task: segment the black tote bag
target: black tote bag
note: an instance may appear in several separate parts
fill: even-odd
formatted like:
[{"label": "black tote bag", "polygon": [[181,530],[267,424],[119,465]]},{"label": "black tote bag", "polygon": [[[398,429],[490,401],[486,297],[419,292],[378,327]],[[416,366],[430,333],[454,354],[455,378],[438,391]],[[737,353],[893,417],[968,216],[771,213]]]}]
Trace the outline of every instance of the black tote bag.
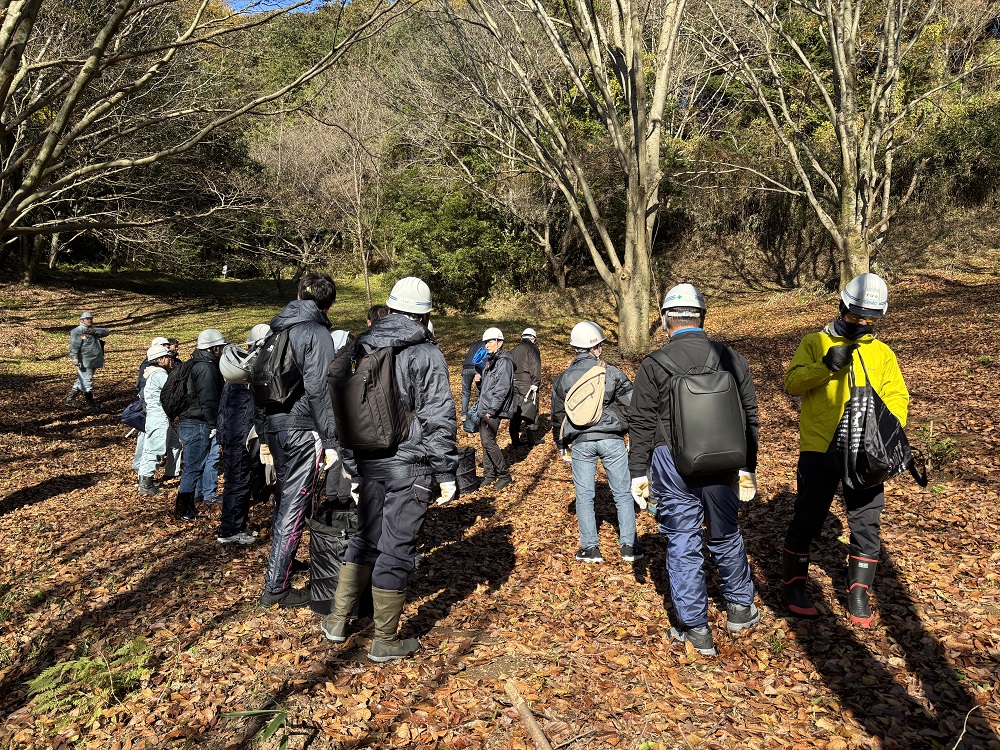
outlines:
[{"label": "black tote bag", "polygon": [[853,363],[849,374],[850,396],[840,423],[828,450],[828,455],[839,469],[845,486],[854,489],[872,488],[903,472],[908,470],[920,486],[927,486],[926,472],[919,471],[910,445],[899,421],[891,412],[871,384],[863,359],[859,356],[865,379],[864,385],[857,386]]}]

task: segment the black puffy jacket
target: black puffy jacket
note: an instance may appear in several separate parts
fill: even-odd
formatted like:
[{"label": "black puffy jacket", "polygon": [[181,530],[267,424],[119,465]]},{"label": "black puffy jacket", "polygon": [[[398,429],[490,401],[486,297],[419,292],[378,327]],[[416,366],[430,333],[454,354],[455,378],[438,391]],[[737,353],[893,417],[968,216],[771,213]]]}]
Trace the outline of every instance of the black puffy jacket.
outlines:
[{"label": "black puffy jacket", "polygon": [[[671,375],[648,355],[643,361],[636,376],[632,401],[628,417],[630,442],[629,455],[630,474],[634,477],[647,475],[653,450],[660,445],[669,445],[671,432],[669,385]],[[754,385],[747,360],[732,348],[724,347],[721,353],[722,367],[732,374],[737,384],[744,413],[747,448],[746,471],[756,472],[759,431],[758,407]],[[702,367],[707,361],[712,343],[701,328],[676,332],[662,349],[680,366],[687,368]],[[697,477],[700,484],[724,483],[724,479],[709,477]]]},{"label": "black puffy jacket", "polygon": [[191,359],[194,363],[189,375],[190,382],[195,398],[192,403],[180,416],[180,421],[199,421],[207,423],[211,428],[216,428],[221,391],[224,381],[219,368],[219,358],[208,349],[199,349],[194,352]]},{"label": "black puffy jacket", "polygon": [[490,414],[494,417],[508,419],[512,416],[514,400],[514,362],[509,353],[500,350],[487,358],[482,374],[477,410],[480,417]]},{"label": "black puffy jacket", "polygon": [[289,329],[289,339],[293,360],[302,374],[304,388],[302,394],[284,411],[267,414],[267,428],[269,433],[288,430],[317,431],[325,449],[339,449],[332,406],[327,387],[327,373],[334,354],[334,346],[330,332],[330,321],[313,300],[295,300],[287,304],[284,310],[271,320],[270,327],[273,332]]},{"label": "black puffy jacket", "polygon": [[514,376],[513,380],[514,384],[515,398],[519,401],[523,400],[532,386],[541,387],[541,360],[539,348],[535,343],[527,339],[523,340],[511,350],[511,357],[515,366]]},{"label": "black puffy jacket", "polygon": [[357,337],[357,345],[366,344],[374,348],[394,347],[395,353],[395,369],[397,388],[406,409],[413,414],[409,435],[390,455],[354,454],[353,458],[358,470],[363,476],[373,479],[384,479],[414,476],[434,475],[438,481],[454,481],[458,465],[456,411],[448,376],[448,367],[440,348],[426,327],[404,315],[393,313],[378,321]]}]

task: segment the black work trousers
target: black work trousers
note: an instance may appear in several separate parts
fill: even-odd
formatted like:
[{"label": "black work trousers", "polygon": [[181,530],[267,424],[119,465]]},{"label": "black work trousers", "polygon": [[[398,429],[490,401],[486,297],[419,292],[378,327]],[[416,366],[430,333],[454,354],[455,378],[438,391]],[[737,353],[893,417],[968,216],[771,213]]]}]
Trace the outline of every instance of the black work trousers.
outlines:
[{"label": "black work trousers", "polygon": [[533,421],[525,421],[522,416],[519,405],[509,421],[509,432],[512,444],[517,444],[522,442],[520,435],[523,424],[526,433],[527,441],[532,444],[537,443],[537,424]]},{"label": "black work trousers", "polygon": [[[794,516],[786,535],[785,546],[791,552],[805,554],[809,552],[812,540],[819,536],[828,513],[838,485],[841,481],[841,472],[829,462],[826,454],[817,452],[800,452],[797,474],[797,496],[794,509]],[[877,559],[880,548],[880,518],[884,505],[884,486],[880,484],[876,487],[859,490],[843,487],[850,535],[851,554],[858,555],[871,559]]]},{"label": "black work trousers", "polygon": [[358,510],[360,530],[349,541],[345,561],[373,568],[371,580],[373,587],[386,590],[399,591],[407,588],[408,578],[415,565],[417,539],[423,524],[431,498],[432,476],[423,476],[381,480],[362,478],[360,484]]},{"label": "black work trousers", "polygon": [[247,522],[248,510],[251,503],[254,476],[252,464],[259,461],[257,456],[252,456],[242,443],[238,442],[223,444],[222,455],[224,474],[221,521],[218,533],[218,537],[229,537],[245,529]]},{"label": "black work trousers", "polygon": [[479,425],[482,449],[483,447],[484,482],[510,476],[509,467],[497,442],[497,436],[500,426],[501,419],[495,416],[489,419],[482,418]]}]

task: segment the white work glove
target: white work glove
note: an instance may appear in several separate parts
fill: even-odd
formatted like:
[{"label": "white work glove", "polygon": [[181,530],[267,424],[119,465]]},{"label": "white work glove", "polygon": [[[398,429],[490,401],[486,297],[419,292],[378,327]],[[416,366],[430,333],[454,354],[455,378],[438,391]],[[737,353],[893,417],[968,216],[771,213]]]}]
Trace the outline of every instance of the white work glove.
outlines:
[{"label": "white work glove", "polygon": [[440,484],[441,495],[434,501],[438,505],[445,505],[455,498],[457,491],[457,487],[456,482],[452,481],[442,482]]},{"label": "white work glove", "polygon": [[273,465],[273,458],[269,446],[265,443],[261,443],[259,451],[260,462],[265,465]]},{"label": "white work glove", "polygon": [[571,448],[560,448],[559,451],[561,458],[568,463],[572,463]]},{"label": "white work glove", "polygon": [[323,453],[323,460],[322,467],[324,470],[328,470],[338,461],[338,452],[334,449],[325,449]]},{"label": "white work glove", "polygon": [[751,501],[757,495],[757,484],[755,472],[750,472],[739,470],[739,497],[740,501],[746,503]]},{"label": "white work glove", "polygon": [[210,440],[215,439],[217,435],[217,429],[213,428],[210,432],[209,436]]},{"label": "white work glove", "polygon": [[647,501],[650,495],[650,485],[648,477],[644,476],[636,477],[631,480],[631,493],[634,501],[640,510],[647,508]]},{"label": "white work glove", "polygon": [[352,499],[356,505],[359,504],[360,499],[359,490],[360,483],[354,480],[351,485],[350,494]]}]

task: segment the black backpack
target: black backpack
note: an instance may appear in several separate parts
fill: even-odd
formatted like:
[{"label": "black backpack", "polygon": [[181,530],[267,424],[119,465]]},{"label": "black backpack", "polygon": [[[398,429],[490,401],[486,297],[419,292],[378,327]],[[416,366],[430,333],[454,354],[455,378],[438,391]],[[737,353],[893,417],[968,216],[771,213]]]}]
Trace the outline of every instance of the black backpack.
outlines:
[{"label": "black backpack", "polygon": [[168,419],[172,420],[177,418],[192,405],[196,402],[197,398],[190,382],[190,375],[195,362],[192,358],[173,365],[161,390],[160,397],[161,404]]},{"label": "black backpack", "polygon": [[297,323],[285,329],[269,334],[262,343],[250,370],[249,385],[256,406],[270,412],[284,411],[305,391],[302,374],[293,359],[289,333]]},{"label": "black backpack", "polygon": [[667,436],[677,470],[681,475],[702,476],[737,471],[745,466],[747,451],[745,417],[737,384],[732,374],[723,368],[718,344],[713,343],[705,365],[684,370],[664,352],[658,351],[649,356],[671,375],[669,396],[670,400],[671,435]]},{"label": "black backpack", "polygon": [[375,452],[395,449],[410,433],[410,416],[400,396],[395,375],[395,353],[392,347],[374,348],[366,343],[342,346],[332,361],[328,373],[328,386],[332,402],[338,438],[342,446],[351,450]]}]

